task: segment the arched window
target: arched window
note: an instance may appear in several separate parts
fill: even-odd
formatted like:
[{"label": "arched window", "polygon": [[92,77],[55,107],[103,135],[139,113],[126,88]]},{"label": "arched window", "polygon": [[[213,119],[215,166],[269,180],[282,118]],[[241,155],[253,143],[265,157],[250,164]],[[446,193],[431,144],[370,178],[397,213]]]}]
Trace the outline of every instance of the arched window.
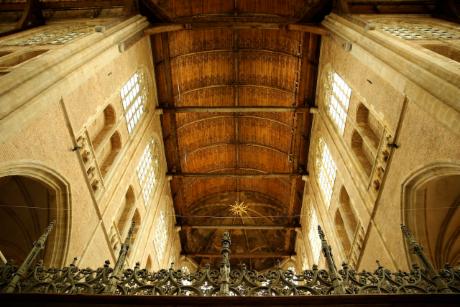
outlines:
[{"label": "arched window", "polygon": [[135,197],[134,192],[132,186],[129,186],[129,187],[125,195],[121,213],[118,218],[117,225],[117,229],[119,234],[123,237],[123,236],[127,230],[128,222],[130,214],[132,211],[134,207],[135,203]]},{"label": "arched window", "polygon": [[137,70],[130,78],[122,87],[120,93],[122,101],[123,108],[125,112],[125,117],[129,133],[131,134],[139,122],[145,110],[145,106],[147,99],[147,92],[143,73]]},{"label": "arched window", "polygon": [[159,261],[161,262],[166,252],[166,244],[168,240],[168,223],[167,218],[163,209],[161,209],[156,220],[155,225],[154,242],[153,242],[156,250]]},{"label": "arched window", "polygon": [[316,162],[317,170],[317,178],[320,189],[324,198],[325,203],[328,207],[331,200],[333,189],[334,184],[336,176],[336,166],[328,147],[326,143],[320,138]]},{"label": "arched window", "polygon": [[313,261],[317,265],[320,257],[321,247],[321,241],[318,235],[318,220],[316,212],[312,205],[311,208],[311,214],[309,226],[309,233],[308,233],[310,244]]},{"label": "arched window", "polygon": [[151,194],[155,187],[158,179],[158,170],[159,166],[158,155],[159,155],[158,146],[153,139],[145,148],[140,161],[137,167],[137,174],[140,185],[142,189],[143,196],[146,207],[150,199]]},{"label": "arched window", "polygon": [[329,96],[328,111],[330,117],[336,126],[339,132],[339,134],[343,134],[345,126],[351,93],[351,89],[348,85],[336,72],[332,72],[331,79],[332,84],[331,89]]}]

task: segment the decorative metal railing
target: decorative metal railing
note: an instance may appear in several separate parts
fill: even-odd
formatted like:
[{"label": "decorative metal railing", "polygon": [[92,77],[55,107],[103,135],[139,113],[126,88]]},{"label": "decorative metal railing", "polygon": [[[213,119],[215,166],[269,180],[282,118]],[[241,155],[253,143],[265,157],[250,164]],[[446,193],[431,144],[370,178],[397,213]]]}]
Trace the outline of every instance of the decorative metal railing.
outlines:
[{"label": "decorative metal railing", "polygon": [[310,270],[305,270],[299,274],[279,268],[263,273],[247,269],[244,265],[239,269],[231,269],[229,260],[231,241],[229,233],[225,233],[222,240],[222,261],[219,268],[206,267],[189,274],[173,269],[151,272],[140,268],[138,263],[133,269],[123,269],[132,234],[133,224],[113,269],[107,260],[104,266],[95,270],[78,268],[74,262],[67,267],[61,268],[45,268],[41,261],[33,262],[44,245],[45,241],[53,226],[51,224],[43,236],[37,241],[28,257],[19,268],[11,264],[0,266],[0,291],[10,293],[94,294],[174,296],[278,296],[374,294],[445,293],[460,293],[460,271],[448,265],[437,273],[406,226],[401,226],[412,253],[419,257],[422,267],[414,264],[409,272],[392,272],[384,268],[377,261],[377,269],[373,272],[362,271],[358,272],[344,263],[340,269],[336,269],[331,250],[320,227],[318,229],[322,244],[322,250],[326,260],[327,269],[319,269],[316,265]]}]

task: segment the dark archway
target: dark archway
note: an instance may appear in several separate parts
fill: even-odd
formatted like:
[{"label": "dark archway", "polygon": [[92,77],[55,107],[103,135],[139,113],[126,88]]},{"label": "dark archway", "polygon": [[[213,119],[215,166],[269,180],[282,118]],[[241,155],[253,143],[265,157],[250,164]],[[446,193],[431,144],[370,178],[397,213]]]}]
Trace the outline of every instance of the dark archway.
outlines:
[{"label": "dark archway", "polygon": [[432,165],[427,167],[414,174],[407,182],[404,186],[403,195],[403,221],[413,232],[417,239],[424,247],[425,252],[437,269],[442,268],[445,263],[449,263],[455,266],[460,266],[460,165],[447,163]]},{"label": "dark archway", "polygon": [[66,263],[70,234],[71,211],[70,206],[70,187],[63,177],[45,166],[29,162],[16,162],[0,168],[0,249],[7,260],[14,259],[17,264],[21,263],[32,247],[34,242],[39,238],[51,221],[55,221],[54,229],[49,235],[45,249],[40,256],[46,265],[60,267]]}]

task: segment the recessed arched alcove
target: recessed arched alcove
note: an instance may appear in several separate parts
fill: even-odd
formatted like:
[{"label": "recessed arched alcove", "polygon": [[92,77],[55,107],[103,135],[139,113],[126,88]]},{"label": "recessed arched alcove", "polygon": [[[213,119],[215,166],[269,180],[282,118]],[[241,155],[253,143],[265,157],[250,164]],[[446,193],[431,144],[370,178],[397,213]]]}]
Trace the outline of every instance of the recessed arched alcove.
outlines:
[{"label": "recessed arched alcove", "polygon": [[13,259],[18,265],[22,262],[33,247],[33,243],[44,233],[48,225],[54,220],[55,224],[49,236],[44,251],[38,256],[47,265],[60,267],[65,264],[69,244],[70,226],[70,211],[69,186],[63,178],[46,167],[28,162],[12,163],[6,166],[0,166],[0,249],[7,260]]},{"label": "recessed arched alcove", "polygon": [[[403,196],[402,215],[403,223],[407,225],[414,234],[417,240],[424,248],[425,252],[436,268],[442,268],[446,262],[454,266],[460,266],[460,164],[446,163],[440,163],[427,166],[414,173],[403,185]],[[410,261],[416,260],[407,253]]]},{"label": "recessed arched alcove", "polygon": [[129,224],[128,222],[130,215],[130,214],[134,208],[135,202],[135,195],[132,186],[129,186],[122,203],[121,208],[122,206],[117,222],[117,229],[121,237],[124,238],[124,235],[127,230]]},{"label": "recessed arched alcove", "polygon": [[359,133],[355,130],[354,130],[352,135],[351,144],[352,150],[359,162],[365,172],[367,176],[370,176],[372,169],[372,164],[370,160],[369,154],[366,152],[363,139]]},{"label": "recessed arched alcove", "polygon": [[374,116],[370,113],[368,109],[363,103],[359,103],[356,113],[356,121],[362,133],[369,141],[369,145],[373,147],[374,150],[377,150],[379,143],[379,141],[382,135],[382,128],[380,124]]},{"label": "recessed arched alcove", "polygon": [[109,104],[105,108],[102,113],[98,115],[98,116],[88,128],[88,132],[90,136],[93,145],[95,149],[99,148],[100,144],[108,137],[110,132],[116,121],[116,114],[115,110],[113,106]]},{"label": "recessed arched alcove", "polygon": [[116,158],[122,146],[122,142],[120,133],[116,130],[110,138],[110,141],[106,143],[101,153],[101,159],[102,163],[101,170],[103,176],[104,176],[108,173]]}]

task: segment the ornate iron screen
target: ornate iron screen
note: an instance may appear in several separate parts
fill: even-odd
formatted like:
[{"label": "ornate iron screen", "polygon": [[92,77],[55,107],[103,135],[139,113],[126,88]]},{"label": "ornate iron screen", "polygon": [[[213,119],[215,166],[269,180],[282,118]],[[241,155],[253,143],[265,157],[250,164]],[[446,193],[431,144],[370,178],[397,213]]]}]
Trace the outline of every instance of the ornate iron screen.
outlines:
[{"label": "ornate iron screen", "polygon": [[460,270],[447,265],[440,272],[435,271],[420,246],[406,227],[401,227],[411,250],[420,260],[422,267],[414,264],[409,272],[392,272],[384,268],[377,261],[377,269],[373,272],[362,271],[358,272],[346,264],[342,265],[341,269],[337,269],[334,263],[331,250],[319,225],[318,230],[322,245],[322,249],[327,265],[327,269],[320,269],[315,265],[312,269],[296,274],[292,271],[278,268],[262,273],[247,269],[244,265],[239,269],[231,269],[229,260],[231,241],[229,233],[225,233],[222,240],[222,261],[219,268],[212,268],[208,266],[190,274],[173,269],[150,272],[137,264],[133,269],[123,269],[133,229],[132,224],[127,238],[121,249],[119,257],[113,269],[107,260],[102,268],[95,269],[81,269],[76,266],[75,262],[64,268],[44,268],[42,261],[33,264],[54,225],[50,225],[47,230],[35,244],[25,261],[19,268],[9,263],[0,267],[0,292],[9,293],[95,294],[177,296],[280,296],[382,294],[443,293],[460,293]]}]

